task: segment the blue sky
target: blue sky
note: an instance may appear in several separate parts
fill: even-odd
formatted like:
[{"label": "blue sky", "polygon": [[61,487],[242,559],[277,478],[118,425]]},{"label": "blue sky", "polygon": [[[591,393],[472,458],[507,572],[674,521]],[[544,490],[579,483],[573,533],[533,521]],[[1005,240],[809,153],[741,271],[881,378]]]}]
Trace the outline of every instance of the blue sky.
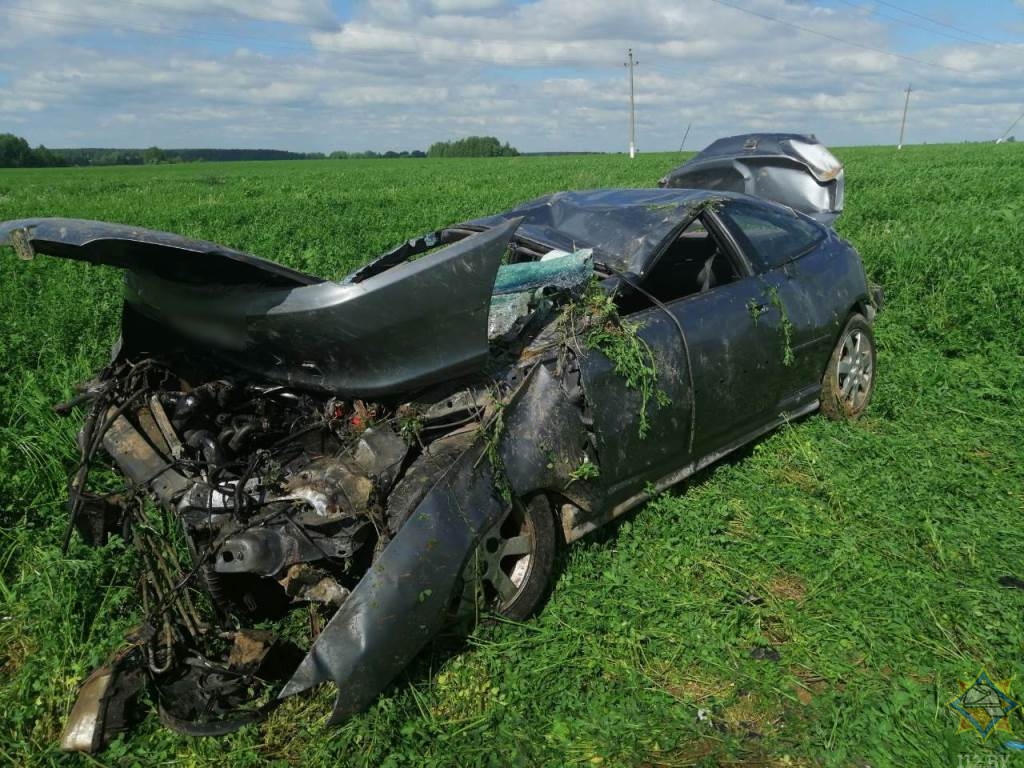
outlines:
[{"label": "blue sky", "polygon": [[593,0],[585,5],[575,0],[95,0],[0,0],[5,31],[0,50],[0,128],[50,146],[244,146],[314,151],[425,148],[434,141],[486,132],[527,151],[624,149],[628,140],[628,81],[622,64],[628,46],[636,52],[638,142],[641,151],[677,150],[687,124],[694,124],[687,145],[694,149],[721,135],[757,130],[811,131],[831,145],[896,143],[906,83],[913,84],[907,143],[995,139],[1024,108],[1024,0],[993,0],[972,4],[933,0]]},{"label": "blue sky", "polygon": [[[876,2],[854,2],[853,5],[867,6],[875,11],[874,16],[891,27],[897,50],[914,51],[929,48],[937,42],[950,41],[957,37],[980,40],[993,40],[1008,44],[1019,43],[1024,39],[1024,7],[1010,0],[982,0],[978,2],[939,2],[932,0],[896,0],[892,5]],[[851,4],[834,0],[823,4],[839,10],[851,8]],[[932,24],[914,15],[916,13],[950,26]],[[897,6],[913,13],[902,12],[892,6]],[[980,38],[965,34],[957,29],[972,33]]]}]

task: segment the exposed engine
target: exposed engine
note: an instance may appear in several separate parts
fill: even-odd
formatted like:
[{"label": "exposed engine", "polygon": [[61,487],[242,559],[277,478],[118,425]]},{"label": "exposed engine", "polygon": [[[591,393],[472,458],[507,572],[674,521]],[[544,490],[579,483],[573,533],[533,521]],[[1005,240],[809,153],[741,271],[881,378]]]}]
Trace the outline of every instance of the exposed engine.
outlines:
[{"label": "exposed engine", "polygon": [[[464,389],[446,393],[434,405],[408,403],[395,407],[300,394],[283,387],[230,378],[203,379],[200,372],[148,359],[114,365],[85,387],[75,404],[91,401],[91,411],[80,434],[81,464],[71,483],[71,520],[86,542],[100,545],[115,531],[134,542],[144,568],[140,589],[145,619],[111,667],[91,678],[78,705],[102,709],[106,732],[82,735],[93,743],[75,745],[74,734],[65,734],[65,748],[94,747],[126,724],[112,710],[127,711],[125,703],[149,679],[155,686],[163,722],[187,733],[221,733],[262,714],[260,704],[270,705],[273,685],[291,672],[300,656],[299,646],[260,630],[239,629],[262,619],[280,618],[296,606],[309,606],[307,639],[336,611],[401,525],[408,510],[386,503],[408,466],[435,439],[467,425],[473,430],[485,412],[486,395]],[[110,493],[100,493],[102,453],[110,457],[130,486]],[[433,479],[411,475],[401,496],[410,500]],[[120,690],[105,688],[116,676]],[[101,686],[90,698],[89,684]]]}]

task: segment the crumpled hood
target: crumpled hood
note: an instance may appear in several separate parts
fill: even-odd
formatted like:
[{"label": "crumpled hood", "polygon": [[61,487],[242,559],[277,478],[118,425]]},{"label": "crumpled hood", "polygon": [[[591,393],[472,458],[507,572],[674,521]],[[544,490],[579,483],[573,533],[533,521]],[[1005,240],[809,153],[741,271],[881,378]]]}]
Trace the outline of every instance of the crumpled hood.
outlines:
[{"label": "crumpled hood", "polygon": [[126,270],[123,352],[129,354],[151,350],[166,342],[159,333],[169,331],[270,381],[346,396],[381,397],[442,381],[478,369],[488,357],[488,309],[498,267],[520,219],[514,219],[408,262],[401,263],[359,281],[327,281],[221,245],[122,225],[71,219],[32,219],[0,223],[0,245],[10,245],[25,259],[37,252]]},{"label": "crumpled hood", "polygon": [[192,284],[254,284],[290,287],[319,283],[323,280],[262,258],[211,242],[187,238],[176,234],[99,221],[63,218],[36,218],[0,222],[0,245],[12,246],[24,259],[38,253],[114,267]]}]

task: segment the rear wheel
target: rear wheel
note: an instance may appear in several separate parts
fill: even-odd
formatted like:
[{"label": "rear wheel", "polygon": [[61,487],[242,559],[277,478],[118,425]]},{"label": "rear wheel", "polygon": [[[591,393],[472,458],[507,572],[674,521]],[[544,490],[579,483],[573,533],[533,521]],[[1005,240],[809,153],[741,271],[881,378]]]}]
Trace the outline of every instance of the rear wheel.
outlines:
[{"label": "rear wheel", "polygon": [[861,314],[853,314],[847,323],[832,354],[823,376],[820,403],[822,412],[831,419],[849,419],[859,417],[869,404],[873,393],[875,377],[875,344],[871,326]]}]

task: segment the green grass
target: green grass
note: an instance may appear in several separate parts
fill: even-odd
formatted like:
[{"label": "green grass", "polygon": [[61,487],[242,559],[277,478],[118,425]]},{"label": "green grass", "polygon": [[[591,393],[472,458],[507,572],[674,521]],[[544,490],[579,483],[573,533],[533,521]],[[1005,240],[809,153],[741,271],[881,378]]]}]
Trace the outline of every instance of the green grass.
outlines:
[{"label": "green grass", "polygon": [[[1024,180],[1024,146],[964,146],[846,149],[847,208],[837,228],[860,249],[872,277],[887,285],[888,306],[878,322],[878,389],[867,417],[850,425],[815,416],[777,431],[748,451],[568,550],[549,606],[535,621],[481,628],[461,654],[433,647],[366,713],[337,728],[323,726],[331,691],[291,700],[266,723],[220,740],[183,738],[163,730],[152,716],[97,758],[101,764],[460,765],[957,765],[959,755],[998,749],[999,733],[983,746],[973,734],[960,735],[945,702],[983,666],[999,679],[1024,673],[1024,591],[999,587],[1002,574],[1024,575],[1020,528],[1024,513]],[[5,251],[0,262],[0,763],[91,762],[59,755],[56,740],[80,679],[114,647],[135,614],[131,557],[116,547],[96,553],[75,542],[68,557],[59,556],[67,472],[73,466],[76,419],[58,420],[48,408],[104,361],[118,328],[118,274],[42,257],[24,264]],[[400,240],[446,223],[499,210],[533,196],[563,188],[650,185],[679,157],[644,155],[631,163],[624,156],[427,161],[282,162],[0,172],[0,219],[49,215],[110,219],[211,239],[334,277]],[[754,658],[752,650],[776,648],[779,660]]]}]

